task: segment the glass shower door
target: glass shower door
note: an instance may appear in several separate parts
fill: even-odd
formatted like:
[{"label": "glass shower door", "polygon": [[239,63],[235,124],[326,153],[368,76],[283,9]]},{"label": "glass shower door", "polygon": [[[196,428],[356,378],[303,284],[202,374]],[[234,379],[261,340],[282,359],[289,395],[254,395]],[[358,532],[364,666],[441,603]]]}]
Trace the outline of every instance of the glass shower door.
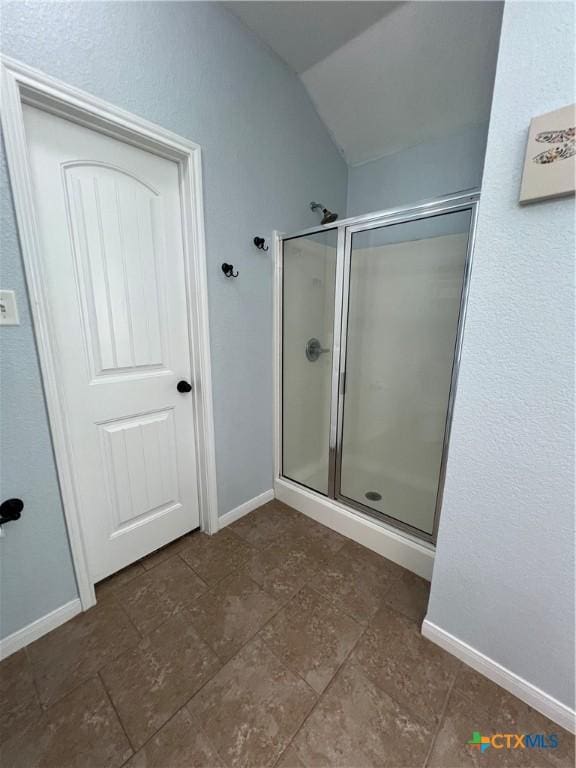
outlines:
[{"label": "glass shower door", "polygon": [[331,383],[338,230],[334,229],[283,240],[282,333],[282,476],[324,494],[328,494],[330,454],[329,450]]},{"label": "glass shower door", "polygon": [[340,499],[386,518],[424,538],[433,538],[460,309],[466,266],[472,210],[468,209],[384,226],[354,227],[349,234],[349,281],[348,300],[344,307],[345,358],[340,366],[346,377],[340,408],[340,450],[337,481]]}]

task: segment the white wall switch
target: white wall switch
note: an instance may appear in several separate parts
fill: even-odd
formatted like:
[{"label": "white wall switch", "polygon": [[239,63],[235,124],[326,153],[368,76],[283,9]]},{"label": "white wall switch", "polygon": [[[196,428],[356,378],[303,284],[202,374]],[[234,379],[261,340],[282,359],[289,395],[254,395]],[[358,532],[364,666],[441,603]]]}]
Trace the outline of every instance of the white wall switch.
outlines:
[{"label": "white wall switch", "polygon": [[16,300],[15,292],[11,290],[0,290],[0,325],[19,325],[19,318]]}]

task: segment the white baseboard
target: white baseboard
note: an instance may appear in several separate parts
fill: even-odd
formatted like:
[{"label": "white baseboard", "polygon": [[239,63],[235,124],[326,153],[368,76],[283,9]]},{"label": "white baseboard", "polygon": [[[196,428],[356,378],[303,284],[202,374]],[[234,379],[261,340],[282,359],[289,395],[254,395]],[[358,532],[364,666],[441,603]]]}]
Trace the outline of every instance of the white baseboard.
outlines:
[{"label": "white baseboard", "polygon": [[274,488],[276,498],[291,506],[322,524],[361,544],[426,579],[431,581],[434,559],[434,547],[403,535],[390,527],[372,520],[366,516],[353,512],[343,505],[314,493],[285,479],[276,479]]},{"label": "white baseboard", "polygon": [[219,517],[219,530],[229,525],[252,511],[262,505],[274,499],[274,491],[270,489],[255,497],[247,501]]},{"label": "white baseboard", "polygon": [[524,702],[570,732],[575,733],[576,712],[535,686],[472,647],[436,625],[425,618],[422,627],[422,635],[456,657]]},{"label": "white baseboard", "polygon": [[55,629],[81,612],[82,610],[80,599],[76,598],[1,640],[0,641],[0,659],[4,659],[24,647],[46,634]]}]

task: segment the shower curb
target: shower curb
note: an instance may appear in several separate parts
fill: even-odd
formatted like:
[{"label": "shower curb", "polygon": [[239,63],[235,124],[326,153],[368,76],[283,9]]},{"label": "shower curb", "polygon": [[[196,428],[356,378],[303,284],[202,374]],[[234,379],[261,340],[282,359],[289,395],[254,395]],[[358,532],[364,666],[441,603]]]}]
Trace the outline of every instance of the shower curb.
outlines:
[{"label": "shower curb", "polygon": [[274,489],[276,498],[315,520],[424,578],[431,581],[435,551],[432,545],[400,533],[392,527],[369,518],[361,512],[356,512],[332,500],[314,493],[303,487],[283,479],[276,479]]}]

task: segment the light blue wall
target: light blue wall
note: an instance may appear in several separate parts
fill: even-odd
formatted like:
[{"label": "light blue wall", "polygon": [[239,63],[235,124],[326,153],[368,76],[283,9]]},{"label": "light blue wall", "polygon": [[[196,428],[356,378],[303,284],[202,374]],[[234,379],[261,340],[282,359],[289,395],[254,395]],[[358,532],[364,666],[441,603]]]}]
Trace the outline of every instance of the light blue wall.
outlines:
[{"label": "light blue wall", "polygon": [[[318,223],[307,204],[316,198],[335,211],[345,210],[347,169],[296,76],[230,13],[216,3],[127,2],[15,3],[3,5],[3,52],[202,144],[203,150],[210,316],[214,390],[219,507],[220,515],[272,487],[272,259],[250,245],[255,234],[269,238],[274,227],[288,232]],[[2,637],[9,634],[74,597],[75,589],[52,455],[9,192],[2,183],[2,288],[16,289],[23,323],[19,328],[0,328],[2,355],[2,498],[12,495],[25,497],[26,509],[22,520],[6,528],[6,538],[0,541],[2,564]],[[241,271],[238,280],[226,280],[219,267],[225,260]]]},{"label": "light blue wall", "polygon": [[528,128],[532,117],[573,103],[575,79],[574,42],[575,5],[566,2],[510,3],[505,6],[493,101],[461,365],[428,619],[570,708],[574,706],[574,303],[575,199],[566,198],[519,206],[518,199]]},{"label": "light blue wall", "polygon": [[0,637],[4,637],[78,596],[68,543],[44,402],[41,382],[13,212],[9,195],[5,158],[3,150],[0,154],[0,187],[2,194],[0,209],[0,287],[16,290],[21,326],[0,327],[0,500],[17,497],[24,499],[25,509],[21,520],[4,526],[5,536],[0,539]]},{"label": "light blue wall", "polygon": [[488,123],[471,126],[449,137],[418,145],[391,155],[349,168],[348,182],[347,215],[353,216],[400,206],[474,187],[481,185]]}]

